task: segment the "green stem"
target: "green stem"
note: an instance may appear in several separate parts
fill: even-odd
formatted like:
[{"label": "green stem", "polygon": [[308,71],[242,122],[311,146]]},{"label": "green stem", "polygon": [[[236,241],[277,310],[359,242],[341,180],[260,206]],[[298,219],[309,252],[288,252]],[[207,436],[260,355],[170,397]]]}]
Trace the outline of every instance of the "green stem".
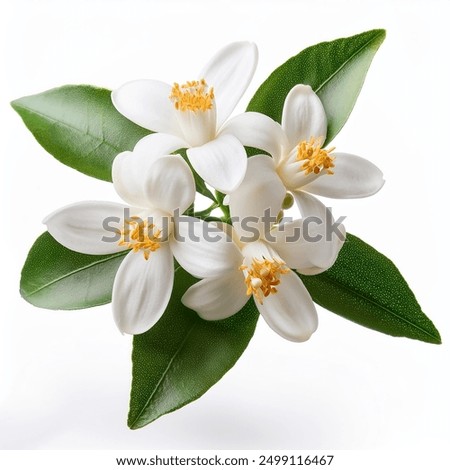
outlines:
[{"label": "green stem", "polygon": [[[230,213],[228,205],[224,204],[223,202],[225,195],[217,191],[215,196],[211,194],[212,198],[214,198],[214,202],[207,208],[197,212],[193,210],[193,205],[188,209],[187,214],[188,215],[199,218],[206,221],[218,221],[222,222],[229,223],[230,219]],[[210,215],[212,211],[217,208],[220,208],[223,214],[223,217],[218,217]]]},{"label": "green stem", "polygon": [[205,209],[201,211],[195,212],[192,213],[193,216],[199,218],[204,219],[205,217],[209,217],[211,212],[215,209],[219,207],[220,206],[216,203],[213,203],[212,205]]},{"label": "green stem", "polygon": [[230,215],[229,206],[223,203],[225,196],[226,195],[216,190],[215,194],[218,207],[222,210],[223,214],[224,214],[223,221],[228,222],[226,221],[230,220]]},{"label": "green stem", "polygon": [[222,218],[213,216],[209,216],[204,218],[204,220],[207,222],[224,222],[224,220]]}]

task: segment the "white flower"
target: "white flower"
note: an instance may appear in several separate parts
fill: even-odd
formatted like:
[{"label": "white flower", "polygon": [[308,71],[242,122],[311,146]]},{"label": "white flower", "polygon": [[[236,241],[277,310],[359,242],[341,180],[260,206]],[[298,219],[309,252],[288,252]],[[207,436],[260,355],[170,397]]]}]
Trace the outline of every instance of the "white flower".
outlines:
[{"label": "white flower", "polygon": [[112,173],[114,186],[118,193],[130,206],[111,202],[81,202],[61,208],[50,215],[44,220],[49,232],[59,243],[72,250],[83,253],[96,255],[113,253],[131,249],[119,267],[113,284],[112,307],[115,321],[121,332],[132,334],[140,334],[151,328],[160,318],[167,306],[172,292],[174,273],[174,265],[170,241],[174,238],[173,217],[176,211],[183,212],[192,204],[195,196],[195,185],[191,171],[185,161],[178,155],[164,155],[173,151],[172,145],[164,137],[155,134],[141,140],[132,152],[121,153],[114,160]]},{"label": "white flower", "polygon": [[188,148],[187,155],[191,164],[198,174],[209,184],[220,191],[228,193],[235,189],[243,179],[247,163],[246,152],[239,140],[229,132],[223,134],[220,129],[245,91],[254,73],[257,62],[257,48],[253,43],[237,42],[229,45],[218,52],[201,72],[198,79],[180,85],[176,83],[172,86],[156,80],[138,80],[127,83],[112,93],[112,100],[118,111],[132,121],[147,129],[164,134],[173,139],[175,149]]},{"label": "white flower", "polygon": [[[232,208],[231,217],[240,216],[233,223],[233,227],[227,225],[219,238],[213,241],[213,237],[205,237],[200,228],[195,232],[197,243],[188,237],[186,227],[180,227],[179,231],[190,248],[179,252],[181,245],[174,247],[174,253],[180,265],[194,276],[203,279],[187,290],[182,299],[183,303],[207,320],[219,320],[237,313],[246,303],[250,295],[254,298],[258,310],[272,329],[286,339],[297,342],[306,341],[316,329],[318,322],[316,310],[310,295],[293,269],[304,274],[317,274],[329,268],[334,262],[343,243],[345,234],[343,227],[339,227],[342,237],[332,233],[328,239],[325,224],[316,224],[309,228],[303,219],[274,227],[264,223],[260,217],[251,218],[253,237],[249,238],[245,217],[265,211],[272,216],[278,212],[286,190],[273,170],[273,160],[267,156],[257,156],[250,159],[246,176],[241,186],[246,193]],[[325,207],[313,197],[306,195],[309,210],[325,219]]]},{"label": "white flower", "polygon": [[[382,172],[370,162],[355,155],[334,152],[334,148],[323,149],[327,131],[327,119],[322,103],[310,86],[297,85],[289,93],[284,103],[281,126],[270,118],[258,113],[247,113],[235,117],[228,122],[222,133],[232,133],[245,145],[254,147],[267,151],[274,158],[274,168],[286,189],[292,193],[301,210],[308,203],[305,199],[305,194],[310,193],[333,198],[355,198],[371,196],[380,190],[384,183]],[[241,199],[238,187],[236,198]]]}]

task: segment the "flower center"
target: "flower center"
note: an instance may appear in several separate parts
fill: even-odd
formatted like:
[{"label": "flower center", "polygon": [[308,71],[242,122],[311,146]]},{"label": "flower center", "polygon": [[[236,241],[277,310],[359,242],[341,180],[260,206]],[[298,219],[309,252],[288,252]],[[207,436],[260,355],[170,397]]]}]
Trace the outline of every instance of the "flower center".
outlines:
[{"label": "flower center", "polygon": [[285,267],[285,263],[281,260],[274,259],[272,260],[265,259],[259,260],[254,257],[250,268],[244,265],[239,268],[243,271],[247,270],[245,281],[247,288],[247,295],[255,294],[254,295],[257,301],[261,304],[263,304],[263,298],[278,292],[276,286],[280,284],[280,276],[289,272],[289,269]]},{"label": "flower center", "polygon": [[125,221],[124,228],[120,232],[121,237],[118,243],[120,247],[125,245],[128,249],[132,249],[134,253],[142,249],[145,260],[149,260],[150,253],[155,251],[160,248],[161,232],[154,224],[150,224],[136,216],[134,216]]},{"label": "flower center", "polygon": [[297,149],[297,161],[303,161],[301,168],[305,173],[306,176],[311,173],[318,174],[324,169],[327,170],[327,174],[331,175],[335,173],[330,169],[335,167],[334,162],[335,157],[330,155],[335,149],[335,147],[327,149],[323,149],[315,138],[311,137],[310,141],[303,141],[298,144]]},{"label": "flower center", "polygon": [[198,81],[189,81],[182,85],[174,83],[169,97],[173,102],[176,109],[180,111],[191,111],[195,112],[200,111],[204,112],[212,108],[214,97],[214,88],[208,86],[205,80],[202,79]]}]

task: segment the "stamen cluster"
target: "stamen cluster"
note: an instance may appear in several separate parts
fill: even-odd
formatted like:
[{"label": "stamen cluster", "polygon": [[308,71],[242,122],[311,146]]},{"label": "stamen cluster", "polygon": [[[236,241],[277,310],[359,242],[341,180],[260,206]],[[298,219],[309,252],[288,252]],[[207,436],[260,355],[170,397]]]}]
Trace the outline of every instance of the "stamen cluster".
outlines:
[{"label": "stamen cluster", "polygon": [[200,111],[207,111],[213,107],[214,93],[214,88],[208,86],[205,80],[202,79],[198,81],[189,81],[182,85],[174,83],[169,97],[174,103],[176,109],[180,111],[191,111],[195,112]]},{"label": "stamen cluster", "polygon": [[132,217],[124,222],[124,229],[120,231],[121,237],[120,241],[118,242],[119,246],[124,246],[136,252],[142,250],[145,260],[149,260],[150,253],[156,251],[160,246],[161,230],[157,229],[155,225],[142,220],[138,217]]},{"label": "stamen cluster", "polygon": [[263,304],[264,297],[268,297],[269,295],[277,292],[276,286],[280,284],[280,276],[289,272],[289,270],[286,265],[282,260],[272,259],[274,260],[265,259],[259,260],[254,257],[250,268],[244,265],[239,268],[243,271],[246,271],[246,275],[245,282],[247,286],[247,295],[253,294],[259,303]]},{"label": "stamen cluster", "polygon": [[298,144],[297,149],[297,161],[304,162],[301,167],[307,176],[309,173],[319,174],[323,169],[327,170],[327,174],[331,175],[335,173],[330,169],[335,167],[334,162],[334,157],[329,154],[336,149],[334,147],[324,150],[313,136],[309,141],[303,141]]}]

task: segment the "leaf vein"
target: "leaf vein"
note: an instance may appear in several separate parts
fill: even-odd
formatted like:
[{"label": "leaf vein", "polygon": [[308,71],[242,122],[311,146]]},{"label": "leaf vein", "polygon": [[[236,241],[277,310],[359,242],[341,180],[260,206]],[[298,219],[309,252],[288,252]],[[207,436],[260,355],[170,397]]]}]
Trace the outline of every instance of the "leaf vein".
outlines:
[{"label": "leaf vein", "polygon": [[365,49],[367,45],[368,45],[380,37],[383,33],[381,32],[374,37],[370,39],[354,52],[347,60],[343,62],[341,66],[337,68],[335,72],[328,77],[315,91],[317,93],[331,80],[355,57],[364,49]]},{"label": "leaf vein", "polygon": [[153,398],[159,389],[163,381],[167,375],[174,361],[184,346],[195,327],[199,319],[196,319],[190,329],[189,329],[180,345],[171,358],[166,368],[162,374],[160,379],[156,385],[153,392],[142,407],[141,411],[139,413],[130,425],[131,428],[133,428],[148,407]]},{"label": "leaf vein", "polygon": [[93,134],[88,131],[84,131],[66,122],[61,121],[41,112],[37,111],[22,104],[18,105],[15,106],[20,108],[30,113],[41,117],[51,122],[53,126],[56,125],[60,125],[72,130],[73,131],[82,135],[86,135],[95,140],[100,142],[98,146],[94,149],[91,152],[96,150],[99,146],[103,144],[112,149],[120,153],[122,150],[104,139],[104,137],[100,138],[99,136]]},{"label": "leaf vein", "polygon": [[440,339],[435,336],[415,323],[405,318],[391,310],[390,310],[376,300],[372,298],[368,297],[356,289],[354,289],[344,284],[339,281],[334,279],[327,276],[327,281],[344,289],[353,294],[355,294],[370,303],[391,314],[395,317],[408,324],[411,325],[424,333],[434,339]]},{"label": "leaf vein", "polygon": [[121,256],[125,256],[127,252],[119,252],[107,258],[100,260],[94,262],[88,265],[79,268],[66,274],[59,277],[43,285],[31,292],[26,294],[29,298],[44,289],[60,281],[86,269],[88,269],[92,267],[112,260]]}]

